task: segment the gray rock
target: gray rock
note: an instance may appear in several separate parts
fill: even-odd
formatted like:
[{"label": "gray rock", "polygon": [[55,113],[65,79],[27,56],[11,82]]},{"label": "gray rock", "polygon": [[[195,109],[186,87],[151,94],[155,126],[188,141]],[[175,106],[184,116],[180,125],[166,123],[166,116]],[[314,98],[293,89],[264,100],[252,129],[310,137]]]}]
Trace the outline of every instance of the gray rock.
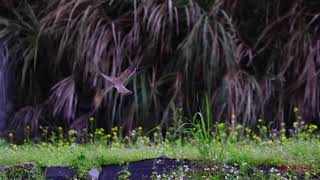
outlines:
[{"label": "gray rock", "polygon": [[100,171],[96,168],[92,168],[88,173],[86,180],[98,180],[100,175]]},{"label": "gray rock", "polygon": [[76,179],[77,174],[77,170],[73,168],[69,167],[57,166],[50,166],[52,167],[47,167],[44,171],[46,175],[46,180],[67,180]]},{"label": "gray rock", "polygon": [[[36,164],[32,162],[25,162],[27,163],[23,163],[12,165],[8,165],[1,167],[0,168],[0,175],[1,177],[2,175],[2,173],[6,173],[6,175],[5,175],[7,179],[35,179],[36,175]],[[19,170],[19,175],[18,175],[14,172],[17,170]],[[0,179],[2,178],[0,177]]]},{"label": "gray rock", "polygon": [[22,163],[13,165],[8,165],[1,167],[0,166],[0,171],[12,171],[14,169],[34,169],[36,168],[36,164],[32,162],[24,162],[26,163]]}]

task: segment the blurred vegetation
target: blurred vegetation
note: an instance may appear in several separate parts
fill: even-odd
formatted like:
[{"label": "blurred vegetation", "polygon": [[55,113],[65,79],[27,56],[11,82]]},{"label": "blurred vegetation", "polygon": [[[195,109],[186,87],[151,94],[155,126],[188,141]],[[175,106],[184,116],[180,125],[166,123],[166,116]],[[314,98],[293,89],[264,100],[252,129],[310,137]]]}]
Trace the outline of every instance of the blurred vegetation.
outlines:
[{"label": "blurred vegetation", "polygon": [[[320,93],[319,83],[320,51],[320,36],[319,1],[315,0],[306,1],[294,0],[161,0],[67,0],[36,1],[26,0],[0,0],[0,42],[7,47],[0,50],[8,53],[6,64],[14,78],[14,105],[9,113],[9,129],[19,130],[20,135],[26,134],[25,129],[29,127],[28,133],[40,135],[40,127],[55,130],[59,127],[70,129],[90,129],[89,117],[95,117],[95,127],[102,127],[110,131],[112,127],[121,126],[125,132],[142,125],[147,131],[159,125],[164,129],[185,123],[192,118],[193,113],[205,108],[206,104],[210,105],[211,118],[207,117],[212,125],[218,121],[245,126],[257,125],[260,118],[279,130],[284,122],[291,128],[297,117],[292,109],[299,109],[298,119],[306,119],[305,123],[319,123]],[[127,85],[135,93],[131,96],[121,96],[114,91],[102,96],[97,96],[107,85],[104,79],[99,75],[99,71],[112,76],[116,76],[131,63],[142,57],[142,64],[137,73]],[[104,99],[98,109],[93,108],[95,96]]]}]

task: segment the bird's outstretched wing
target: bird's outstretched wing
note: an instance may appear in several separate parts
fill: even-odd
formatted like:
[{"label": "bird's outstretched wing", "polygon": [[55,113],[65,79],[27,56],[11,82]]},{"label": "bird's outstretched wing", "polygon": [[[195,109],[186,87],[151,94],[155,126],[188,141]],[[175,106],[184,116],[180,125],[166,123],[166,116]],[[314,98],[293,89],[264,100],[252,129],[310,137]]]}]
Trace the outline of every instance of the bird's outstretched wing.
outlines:
[{"label": "bird's outstretched wing", "polygon": [[[119,93],[120,93],[124,95],[128,95],[133,93],[132,92],[126,88],[123,84],[124,82],[119,80],[119,78],[115,78],[105,75],[102,73],[100,73],[103,78],[109,81],[113,84],[113,87],[115,87]],[[98,97],[97,101],[97,104],[100,104],[100,102],[98,102],[100,100],[98,96],[97,99]]]},{"label": "bird's outstretched wing", "polygon": [[141,62],[141,60],[140,58],[137,62],[131,65],[120,74],[118,78],[120,81],[124,83],[125,82],[135,73],[137,69]]},{"label": "bird's outstretched wing", "polygon": [[124,84],[136,71],[141,62],[141,58],[137,60],[136,63],[135,63],[131,65],[126,69],[117,77],[111,77],[104,74],[100,72],[100,75],[105,79],[112,83],[113,83],[114,87],[116,88],[118,92],[124,95],[132,94],[132,92],[125,87]]},{"label": "bird's outstretched wing", "polygon": [[105,79],[111,82],[112,83],[114,83],[114,78],[111,77],[104,74],[100,72],[100,75]]}]

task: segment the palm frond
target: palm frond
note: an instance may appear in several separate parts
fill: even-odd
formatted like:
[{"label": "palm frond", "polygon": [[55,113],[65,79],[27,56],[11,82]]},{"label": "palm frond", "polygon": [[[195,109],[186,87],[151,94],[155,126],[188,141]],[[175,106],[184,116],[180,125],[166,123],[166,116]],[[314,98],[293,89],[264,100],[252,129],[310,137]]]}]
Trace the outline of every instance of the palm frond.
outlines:
[{"label": "palm frond", "polygon": [[52,103],[53,107],[53,115],[60,115],[67,120],[70,125],[75,118],[78,98],[76,90],[76,85],[73,76],[70,76],[66,78],[57,83],[52,89],[52,94],[49,99],[49,102]]}]

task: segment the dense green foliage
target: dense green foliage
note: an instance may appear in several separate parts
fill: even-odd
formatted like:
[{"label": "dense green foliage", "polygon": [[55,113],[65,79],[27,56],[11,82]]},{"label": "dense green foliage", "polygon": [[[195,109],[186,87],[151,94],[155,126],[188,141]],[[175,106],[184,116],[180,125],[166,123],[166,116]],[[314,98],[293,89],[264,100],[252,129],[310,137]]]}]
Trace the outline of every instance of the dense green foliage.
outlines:
[{"label": "dense green foliage", "polygon": [[[320,94],[319,82],[320,50],[319,1],[279,0],[139,0],[61,0],[39,1],[2,0],[0,7],[0,41],[8,48],[8,65],[16,81],[15,88],[14,106],[10,113],[9,123],[12,129],[29,126],[32,132],[37,133],[40,126],[73,128],[80,129],[87,126],[87,120],[91,115],[97,118],[97,126],[109,129],[115,126],[122,126],[126,130],[141,126],[150,129],[159,124],[165,128],[185,122],[197,111],[207,103],[203,100],[207,94],[214,123],[219,120],[232,123],[232,116],[236,116],[237,123],[248,125],[256,124],[259,118],[272,122],[272,126],[280,128],[281,122],[285,121],[291,127],[295,116],[292,112],[293,107],[300,108],[300,116],[310,122],[319,122]],[[142,65],[128,87],[134,91],[133,96],[122,96],[114,92],[102,96],[98,96],[108,85],[99,74],[99,71],[112,76],[118,75],[129,64],[142,57]],[[95,97],[103,100],[98,109],[93,108]]]}]

